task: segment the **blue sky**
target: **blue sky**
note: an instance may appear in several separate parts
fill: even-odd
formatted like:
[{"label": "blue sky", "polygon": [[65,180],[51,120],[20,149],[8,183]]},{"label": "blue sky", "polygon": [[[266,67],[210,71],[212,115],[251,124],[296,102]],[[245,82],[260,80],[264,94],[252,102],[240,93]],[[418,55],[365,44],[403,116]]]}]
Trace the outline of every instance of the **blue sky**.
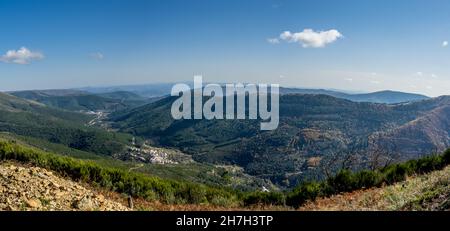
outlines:
[{"label": "blue sky", "polygon": [[[203,75],[204,80],[210,82],[233,82],[278,83],[284,86],[315,88],[331,88],[364,92],[388,89],[422,93],[433,96],[450,94],[450,48],[445,41],[450,41],[450,0],[375,0],[344,1],[222,0],[178,0],[116,1],[112,0],[48,1],[0,0],[0,90],[65,88],[91,86],[190,81],[196,73]],[[289,36],[279,36],[289,30]],[[339,36],[334,35],[329,31],[336,31]]]}]

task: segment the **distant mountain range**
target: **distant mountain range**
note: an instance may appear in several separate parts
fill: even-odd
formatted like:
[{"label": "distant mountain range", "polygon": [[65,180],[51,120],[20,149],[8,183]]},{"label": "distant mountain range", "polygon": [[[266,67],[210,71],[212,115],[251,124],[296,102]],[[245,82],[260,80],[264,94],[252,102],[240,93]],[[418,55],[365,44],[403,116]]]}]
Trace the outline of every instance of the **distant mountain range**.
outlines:
[{"label": "distant mountain range", "polygon": [[[424,95],[392,91],[383,91],[371,93],[357,94],[352,94],[337,90],[315,89],[289,88],[280,88],[280,94],[318,94],[327,95],[339,98],[351,100],[357,102],[389,103],[390,104],[422,100],[430,98]],[[95,94],[104,93],[108,93],[120,91],[132,92],[143,97],[159,97],[169,95],[173,84],[169,83],[162,83],[160,84],[134,85],[124,86],[100,87],[95,87],[79,88],[78,90]]]},{"label": "distant mountain range", "polygon": [[[157,100],[170,94],[172,84],[159,84],[155,85],[150,85],[124,86],[101,88],[65,89],[43,90],[33,90],[10,92],[9,93],[18,97],[42,103],[49,106],[75,111],[96,111],[100,110],[107,111],[114,111],[128,109],[146,104]],[[391,91],[385,91],[363,94],[352,94],[329,90],[317,89],[281,88],[279,93],[284,94],[302,94],[327,95],[356,102],[367,102],[393,104],[418,101],[428,99],[428,97],[423,95],[399,92]]]},{"label": "distant mountain range", "polygon": [[163,83],[159,84],[153,84],[131,85],[116,86],[102,87],[89,87],[79,88],[75,90],[80,90],[86,92],[97,94],[126,91],[127,92],[131,92],[146,98],[158,97],[171,94],[171,89],[174,84],[170,83]]},{"label": "distant mountain range", "polygon": [[358,94],[353,94],[345,93],[337,91],[330,90],[316,89],[310,89],[288,88],[283,88],[279,91],[283,94],[320,94],[332,96],[338,98],[347,99],[356,102],[361,102],[384,103],[391,104],[409,102],[424,100],[430,98],[424,95],[400,92],[396,91],[382,91],[370,93]]}]

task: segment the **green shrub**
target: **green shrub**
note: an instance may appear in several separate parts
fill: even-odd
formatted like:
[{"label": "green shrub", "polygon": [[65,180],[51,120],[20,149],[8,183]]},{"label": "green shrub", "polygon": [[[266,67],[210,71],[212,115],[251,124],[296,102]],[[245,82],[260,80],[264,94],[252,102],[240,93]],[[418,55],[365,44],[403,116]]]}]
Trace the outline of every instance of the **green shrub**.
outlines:
[{"label": "green shrub", "polygon": [[315,182],[305,182],[288,194],[286,200],[286,204],[290,206],[297,207],[302,204],[309,200],[315,200],[317,197],[326,195],[325,194],[325,189],[327,185],[326,183],[322,183],[322,184]]},{"label": "green shrub", "polygon": [[244,201],[244,205],[248,206],[249,205],[253,205],[257,204],[262,205],[284,205],[285,203],[285,198],[283,194],[278,192],[254,192],[245,196],[243,200]]},{"label": "green shrub", "polygon": [[359,172],[355,176],[357,180],[356,187],[357,188],[364,188],[377,187],[381,185],[382,183],[382,175],[377,171],[363,170]]},{"label": "green shrub", "polygon": [[364,170],[354,173],[348,170],[342,170],[332,177],[321,183],[311,182],[305,182],[298,186],[287,195],[286,202],[288,206],[298,207],[309,200],[313,200],[317,197],[322,196],[328,196],[339,193],[351,191],[364,188],[377,187],[381,186],[383,183],[392,184],[406,179],[406,177],[415,174],[421,174],[441,169],[450,164],[450,148],[440,156],[435,155],[426,157],[416,160],[411,160],[404,163],[391,165],[384,168],[372,171],[368,170]]},{"label": "green shrub", "polygon": [[387,184],[392,184],[396,182],[402,181],[406,179],[407,167],[407,165],[392,165],[384,170],[384,182],[389,183]]},{"label": "green shrub", "polygon": [[125,193],[130,195],[144,198],[150,200],[159,200],[165,203],[189,203],[194,204],[207,203],[212,204],[219,201],[222,206],[226,203],[234,204],[238,203],[236,193],[233,191],[223,188],[217,188],[193,183],[170,180],[164,180],[159,178],[137,173],[132,173],[119,169],[103,167],[94,163],[70,158],[35,150],[30,148],[25,148],[12,143],[0,142],[0,160],[14,160],[33,164],[37,166],[50,169],[75,180],[80,180],[98,186],[121,193]]},{"label": "green shrub", "polygon": [[449,149],[447,150],[446,150],[442,156],[442,160],[444,165],[450,165],[450,149]]},{"label": "green shrub", "polygon": [[342,170],[335,175],[335,176],[328,179],[327,182],[333,191],[335,193],[351,191],[357,188],[358,179],[357,179],[355,174],[354,174],[349,170]]},{"label": "green shrub", "polygon": [[416,173],[427,173],[435,170],[440,169],[444,166],[444,161],[443,163],[442,157],[438,156],[428,156],[430,157],[425,157],[418,160],[417,161]]}]

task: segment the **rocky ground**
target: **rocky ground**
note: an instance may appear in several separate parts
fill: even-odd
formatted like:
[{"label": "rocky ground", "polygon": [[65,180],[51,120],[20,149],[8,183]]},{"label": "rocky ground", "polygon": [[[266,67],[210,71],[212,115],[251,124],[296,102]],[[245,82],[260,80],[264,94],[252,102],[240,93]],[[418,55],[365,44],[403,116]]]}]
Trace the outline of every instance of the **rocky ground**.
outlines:
[{"label": "rocky ground", "polygon": [[113,157],[124,161],[137,161],[145,163],[158,164],[182,164],[193,163],[192,157],[177,150],[153,147],[144,143],[143,145],[139,147],[133,146],[129,146],[126,152],[114,154]]},{"label": "rocky ground", "polygon": [[106,198],[101,194],[92,190],[88,189],[80,184],[61,177],[52,172],[42,168],[34,167],[22,166],[12,163],[0,163],[0,210],[23,210],[30,211],[39,210],[50,211],[54,210],[65,211],[75,211],[79,210],[86,211],[121,211],[128,210],[128,208],[119,203]]},{"label": "rocky ground", "polygon": [[[97,191],[81,184],[62,177],[51,171],[42,168],[22,165],[12,162],[0,162],[0,211],[6,210],[13,211],[79,211],[122,211],[131,210],[124,203],[124,198],[117,194]],[[450,210],[450,166],[443,170],[409,178],[405,181],[388,186],[362,190],[336,195],[326,198],[320,198],[315,201],[306,203],[300,210],[332,210],[336,211],[349,210],[357,211],[366,210]],[[227,208],[199,205],[168,205],[157,202],[150,202],[137,198],[135,202],[135,210],[180,210],[184,211],[197,210],[291,210],[285,207]]]}]

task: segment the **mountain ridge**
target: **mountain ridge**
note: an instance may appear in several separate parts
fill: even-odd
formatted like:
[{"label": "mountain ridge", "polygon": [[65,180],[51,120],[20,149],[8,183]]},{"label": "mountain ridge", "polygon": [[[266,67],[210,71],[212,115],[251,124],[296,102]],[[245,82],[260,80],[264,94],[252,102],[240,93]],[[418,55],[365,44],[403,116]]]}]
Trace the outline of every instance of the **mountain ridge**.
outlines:
[{"label": "mountain ridge", "polygon": [[126,108],[140,106],[150,101],[146,98],[130,92],[114,92],[99,94],[94,94],[86,92],[74,90],[50,90],[36,91],[32,90],[30,91],[25,91],[9,92],[9,94],[25,99],[34,101],[53,107],[74,111],[97,111],[101,110],[106,111],[112,111],[126,109]]},{"label": "mountain ridge", "polygon": [[[314,89],[290,87],[280,87],[280,93],[284,94],[294,93],[299,94],[324,94],[339,98],[348,99],[357,102],[363,102],[386,103],[390,104],[397,103],[401,103],[426,99],[430,97],[420,94],[389,90],[378,91],[369,93],[349,93],[344,91],[327,89]],[[159,97],[169,95],[172,87],[175,83],[162,83],[158,84],[127,85],[109,86],[111,87],[90,87],[80,88],[76,89],[93,93],[106,93],[116,91],[129,91],[145,97]],[[191,86],[192,89],[192,83],[185,83]]]}]

